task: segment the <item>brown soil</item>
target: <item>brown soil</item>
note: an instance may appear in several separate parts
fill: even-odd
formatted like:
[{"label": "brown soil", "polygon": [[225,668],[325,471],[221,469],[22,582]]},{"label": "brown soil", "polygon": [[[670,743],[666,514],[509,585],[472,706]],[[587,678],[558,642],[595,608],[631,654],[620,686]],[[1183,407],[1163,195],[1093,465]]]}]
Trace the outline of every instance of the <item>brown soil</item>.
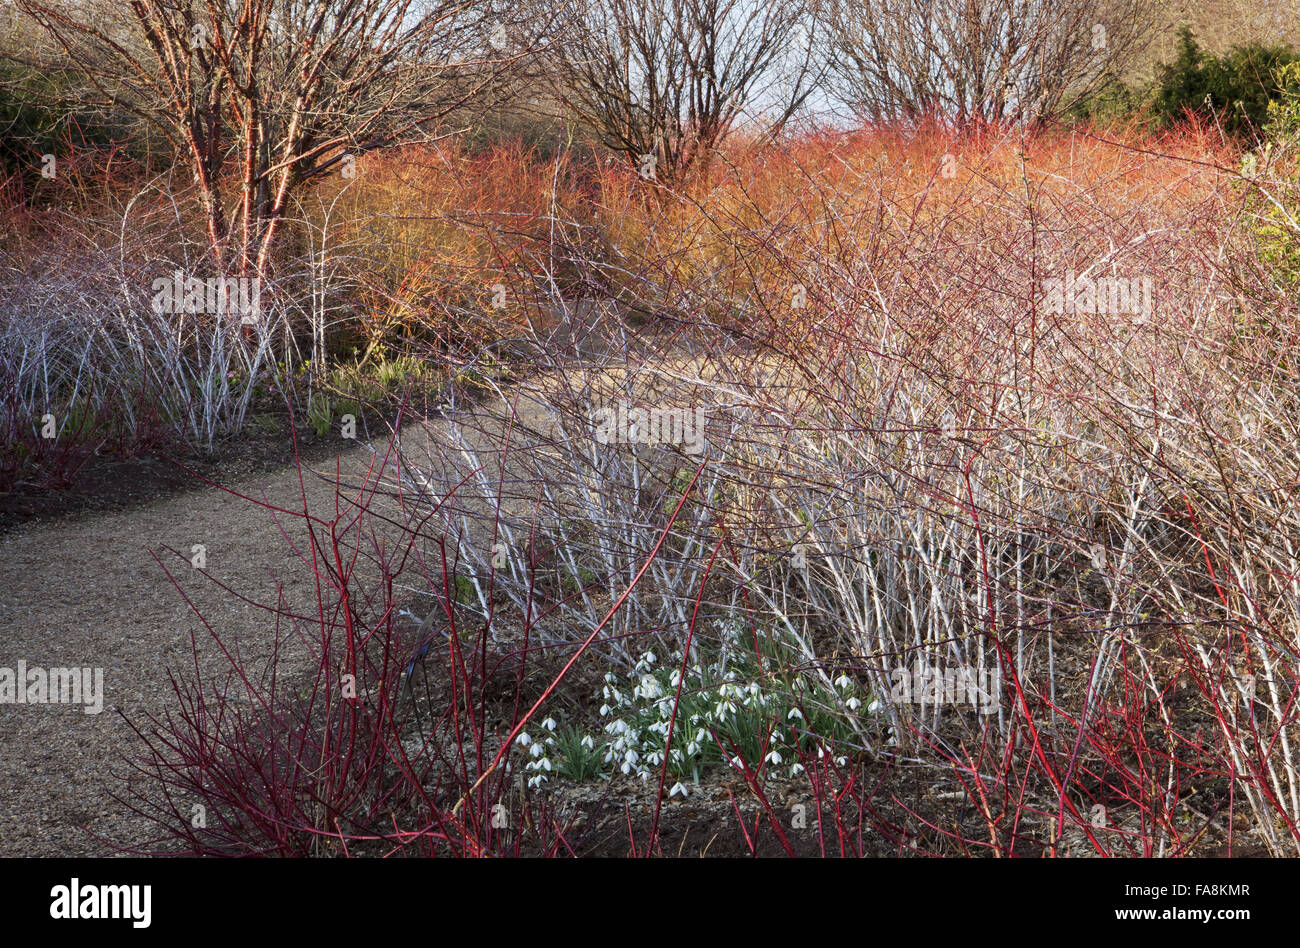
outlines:
[{"label": "brown soil", "polygon": [[[186,491],[210,489],[208,481],[225,482],[281,471],[294,464],[295,444],[286,413],[261,414],[265,426],[249,424],[246,436],[225,441],[210,455],[181,450],[127,458],[104,454],[93,455],[77,473],[71,488],[26,487],[10,491],[0,491],[0,536],[23,524],[43,523],[90,514],[131,509]],[[337,435],[318,436],[308,427],[297,431],[297,455],[310,464],[337,455]]]}]

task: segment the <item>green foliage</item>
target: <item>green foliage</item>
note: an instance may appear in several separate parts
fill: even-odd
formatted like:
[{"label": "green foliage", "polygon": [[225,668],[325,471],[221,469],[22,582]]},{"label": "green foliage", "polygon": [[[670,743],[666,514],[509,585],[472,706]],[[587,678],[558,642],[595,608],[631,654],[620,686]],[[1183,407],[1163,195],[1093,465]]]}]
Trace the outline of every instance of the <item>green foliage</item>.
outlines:
[{"label": "green foliage", "polygon": [[1267,125],[1274,122],[1273,111],[1285,94],[1288,82],[1294,83],[1294,65],[1300,61],[1300,54],[1285,45],[1248,44],[1237,46],[1218,58],[1202,50],[1189,27],[1181,29],[1179,51],[1174,60],[1161,66],[1153,83],[1132,86],[1116,83],[1070,110],[1074,119],[1110,120],[1127,118],[1146,111],[1161,125],[1167,127],[1191,113],[1218,119],[1227,133],[1244,138],[1258,138]]},{"label": "green foliage", "polygon": [[563,595],[568,596],[575,595],[596,583],[598,576],[594,571],[582,566],[578,566],[575,572],[568,569],[561,569],[560,575],[561,589]]},{"label": "green foliage", "polygon": [[267,435],[278,435],[282,433],[283,427],[279,420],[273,415],[265,413],[260,413],[252,416],[251,423],[255,429]]},{"label": "green foliage", "polygon": [[1218,115],[1228,133],[1246,136],[1259,133],[1268,121],[1270,102],[1279,96],[1283,87],[1283,69],[1300,58],[1291,48],[1279,45],[1250,44],[1234,47],[1221,57],[1206,54],[1198,45],[1190,29],[1184,26],[1181,32],[1179,53],[1173,63],[1162,66],[1153,94],[1154,111],[1167,124],[1182,119],[1187,111]]},{"label": "green foliage", "polygon": [[[1293,289],[1300,285],[1300,197],[1300,62],[1292,62],[1278,73],[1281,89],[1278,97],[1269,104],[1263,161],[1275,183],[1269,183],[1269,196],[1253,195],[1252,202],[1256,215],[1255,231],[1261,259],[1282,286]],[[1260,163],[1258,158],[1251,156],[1256,165]]]},{"label": "green foliage", "polygon": [[458,605],[468,606],[477,602],[476,586],[470,577],[457,573],[454,578],[456,601]]},{"label": "green foliage", "polygon": [[308,420],[318,437],[323,437],[329,432],[333,415],[331,399],[322,393],[317,393],[310,398],[308,405]]},{"label": "green foliage", "polygon": [[584,782],[597,776],[602,768],[601,754],[593,737],[577,727],[571,725],[560,729],[554,735],[553,745],[558,755],[557,772],[562,776],[575,782]]},{"label": "green foliage", "polygon": [[1091,120],[1103,123],[1130,118],[1140,112],[1149,105],[1152,94],[1152,86],[1129,86],[1117,81],[1104,88],[1098,93],[1075,104],[1067,113],[1067,118],[1075,120]]},{"label": "green foliage", "polygon": [[346,399],[351,407],[346,410],[340,408],[340,413],[359,414],[359,404],[375,405],[399,398],[411,388],[432,387],[435,383],[434,376],[426,361],[402,354],[391,356],[382,348],[376,347],[369,358],[338,365],[330,371],[328,386],[337,394]]}]

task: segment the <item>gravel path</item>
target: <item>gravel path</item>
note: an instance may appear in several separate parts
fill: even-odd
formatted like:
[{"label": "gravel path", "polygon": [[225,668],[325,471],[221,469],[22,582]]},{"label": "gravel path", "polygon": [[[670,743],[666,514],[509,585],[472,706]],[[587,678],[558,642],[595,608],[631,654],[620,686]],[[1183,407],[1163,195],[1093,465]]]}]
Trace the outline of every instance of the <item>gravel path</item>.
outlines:
[{"label": "gravel path", "polygon": [[[0,704],[0,856],[98,855],[112,851],[94,837],[138,843],[148,838],[147,826],[110,797],[126,789],[124,756],[139,750],[139,741],[121,715],[137,721],[174,703],[166,669],[192,674],[191,631],[199,633],[200,646],[211,639],[150,553],[157,552],[215,629],[238,634],[247,642],[271,642],[273,626],[264,613],[221,591],[188,562],[193,544],[204,545],[207,574],[257,601],[274,601],[277,579],[291,604],[314,605],[314,584],[266,511],[223,491],[209,487],[171,497],[134,509],[55,522],[27,524],[0,537],[0,698],[6,669],[72,667],[103,668],[103,711],[95,715],[69,704]],[[298,473],[289,469],[227,485],[237,491],[301,510]],[[313,512],[333,511],[333,484],[307,477],[306,493]],[[340,456],[344,471],[364,462],[369,454],[350,446]],[[206,667],[225,670],[215,647],[200,653]],[[165,552],[166,547],[185,553],[185,561]],[[315,466],[333,472],[331,461]]]},{"label": "gravel path", "polygon": [[[274,602],[278,585],[290,607],[315,614],[316,586],[310,570],[294,554],[269,511],[224,490],[207,486],[129,509],[22,525],[0,535],[0,701],[5,669],[103,668],[103,711],[88,715],[82,705],[0,703],[0,856],[108,855],[115,850],[105,842],[138,846],[150,839],[150,826],[112,797],[125,794],[131,774],[123,759],[143,749],[124,717],[138,724],[176,704],[167,669],[185,681],[193,678],[194,632],[204,675],[227,672],[229,666],[194,612],[154,558],[156,552],[207,622],[224,636],[237,635],[246,651],[260,642],[268,653],[274,640],[274,618],[220,588],[213,579],[255,602]],[[324,520],[334,517],[336,461],[328,457],[308,466],[323,476],[300,479],[296,468],[229,481],[228,489],[288,509],[302,510],[304,488],[309,509]],[[445,452],[448,438],[441,422],[404,425],[402,444],[416,464]],[[343,442],[336,466],[344,484],[358,483],[376,456],[352,442]],[[521,423],[545,429],[548,417],[535,404],[519,405]],[[205,570],[194,569],[188,562],[195,544],[205,547]],[[298,520],[284,517],[290,537],[299,541]],[[293,670],[292,654],[281,653],[282,669]],[[468,431],[471,443],[482,436]]]}]

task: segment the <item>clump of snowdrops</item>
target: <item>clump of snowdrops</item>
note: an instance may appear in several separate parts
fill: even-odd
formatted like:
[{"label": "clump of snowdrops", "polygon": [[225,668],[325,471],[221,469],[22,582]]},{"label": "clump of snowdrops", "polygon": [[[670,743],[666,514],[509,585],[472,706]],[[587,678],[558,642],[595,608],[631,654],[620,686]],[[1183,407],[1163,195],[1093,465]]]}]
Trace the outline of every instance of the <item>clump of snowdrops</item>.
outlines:
[{"label": "clump of snowdrops", "polygon": [[880,707],[845,670],[830,674],[818,669],[783,666],[779,655],[762,655],[736,622],[721,623],[711,657],[702,658],[698,648],[688,661],[681,650],[664,661],[653,651],[643,652],[629,673],[606,672],[599,695],[599,720],[593,728],[561,723],[554,711],[541,721],[538,736],[522,733],[517,742],[527,757],[528,786],[541,789],[554,775],[576,782],[622,775],[647,780],[658,779],[667,756],[667,774],[673,782],[669,796],[687,796],[708,769],[721,766],[758,768],[795,777],[803,773],[805,755],[833,756],[839,766],[846,764],[861,727]]}]

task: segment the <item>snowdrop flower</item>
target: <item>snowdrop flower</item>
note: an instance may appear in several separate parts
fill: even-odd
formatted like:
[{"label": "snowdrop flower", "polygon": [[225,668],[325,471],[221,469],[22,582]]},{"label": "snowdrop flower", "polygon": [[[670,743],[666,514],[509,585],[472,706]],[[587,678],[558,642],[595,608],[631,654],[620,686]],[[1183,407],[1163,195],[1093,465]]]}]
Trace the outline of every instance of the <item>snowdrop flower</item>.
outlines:
[{"label": "snowdrop flower", "polygon": [[526,732],[521,732],[517,739],[518,742],[521,747],[528,747],[533,741],[529,734]]},{"label": "snowdrop flower", "polygon": [[530,752],[531,756],[535,758],[542,756],[545,752],[544,746],[541,743],[534,742],[531,747]]},{"label": "snowdrop flower", "polygon": [[586,734],[581,740],[581,745],[589,750],[594,750],[594,739],[590,734]]},{"label": "snowdrop flower", "polygon": [[670,789],[670,799],[680,793],[684,798],[688,796],[688,789],[679,781]]},{"label": "snowdrop flower", "polygon": [[787,720],[804,720],[804,716],[800,709],[796,707],[791,709],[787,715]]},{"label": "snowdrop flower", "polygon": [[796,763],[791,766],[790,771],[791,778],[797,776],[803,773],[805,768],[801,763]]},{"label": "snowdrop flower", "polygon": [[852,686],[852,682],[846,674],[842,673],[839,677],[834,680],[834,685],[842,690],[847,690]]},{"label": "snowdrop flower", "polygon": [[862,705],[861,700],[855,697],[850,697],[845,703],[848,708],[853,711],[857,711]]},{"label": "snowdrop flower", "polygon": [[554,732],[557,726],[557,723],[552,716],[548,716],[541,722],[541,726],[552,732]]},{"label": "snowdrop flower", "polygon": [[783,761],[783,759],[779,752],[774,748],[765,758],[767,762],[776,765],[780,765]]},{"label": "snowdrop flower", "polygon": [[867,709],[869,713],[874,713],[878,711],[881,707],[881,703],[879,699],[873,699]]}]

